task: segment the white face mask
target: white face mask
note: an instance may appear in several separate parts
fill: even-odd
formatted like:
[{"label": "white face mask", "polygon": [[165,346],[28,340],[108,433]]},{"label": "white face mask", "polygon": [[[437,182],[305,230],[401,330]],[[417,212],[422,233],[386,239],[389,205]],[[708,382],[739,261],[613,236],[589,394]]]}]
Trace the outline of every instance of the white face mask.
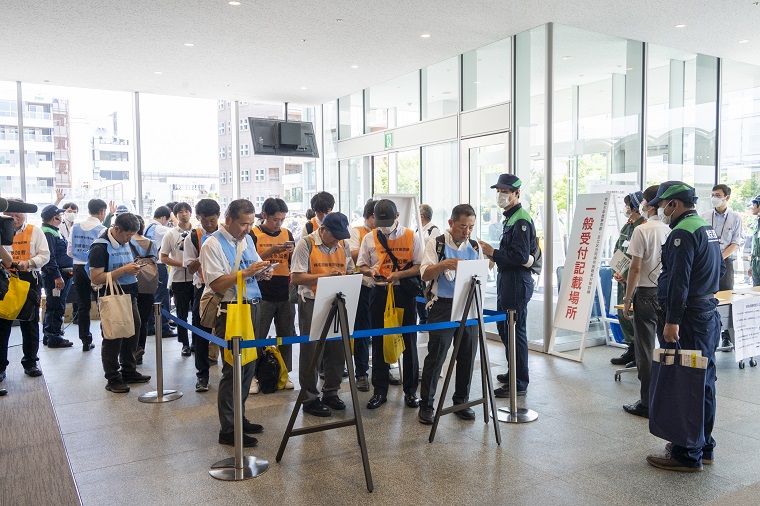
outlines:
[{"label": "white face mask", "polygon": [[[664,224],[668,225],[671,223],[672,219],[672,212],[671,215],[666,215],[665,212],[665,208],[658,208],[658,215],[660,219]],[[670,204],[669,202],[668,205]]]},{"label": "white face mask", "polygon": [[390,227],[378,227],[378,228],[383,234],[387,236],[391,234],[392,232],[396,230],[397,226],[397,223],[395,223]]},{"label": "white face mask", "polygon": [[510,193],[499,193],[497,197],[497,204],[500,208],[505,209],[511,205],[513,195]]},{"label": "white face mask", "polygon": [[69,224],[74,222],[76,218],[76,213],[64,213],[63,217],[66,222],[69,223]]},{"label": "white face mask", "polygon": [[718,208],[723,206],[725,202],[725,198],[715,197],[711,197],[711,203],[714,208]]}]

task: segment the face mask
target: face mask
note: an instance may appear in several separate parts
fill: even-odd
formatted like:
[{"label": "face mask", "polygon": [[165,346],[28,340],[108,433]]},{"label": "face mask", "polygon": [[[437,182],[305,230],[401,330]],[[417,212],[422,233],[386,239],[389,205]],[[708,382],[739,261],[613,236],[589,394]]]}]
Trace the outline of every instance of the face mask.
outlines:
[{"label": "face mask", "polygon": [[500,208],[504,209],[508,207],[509,207],[512,202],[512,194],[510,193],[499,193],[497,197],[497,204]]},{"label": "face mask", "polygon": [[64,213],[64,215],[63,216],[65,221],[70,224],[74,222],[76,218],[76,214],[74,213]]},{"label": "face mask", "polygon": [[[658,215],[660,219],[664,224],[668,225],[671,223],[672,219],[672,212],[671,215],[666,215],[665,212],[665,208],[658,208]],[[670,205],[670,202],[667,204]]]},{"label": "face mask", "polygon": [[379,227],[379,229],[385,236],[389,235],[394,231],[395,231],[397,227],[397,226],[396,222],[390,227]]},{"label": "face mask", "polygon": [[711,199],[711,203],[714,208],[722,207],[725,202],[725,198],[716,197],[712,197]]}]

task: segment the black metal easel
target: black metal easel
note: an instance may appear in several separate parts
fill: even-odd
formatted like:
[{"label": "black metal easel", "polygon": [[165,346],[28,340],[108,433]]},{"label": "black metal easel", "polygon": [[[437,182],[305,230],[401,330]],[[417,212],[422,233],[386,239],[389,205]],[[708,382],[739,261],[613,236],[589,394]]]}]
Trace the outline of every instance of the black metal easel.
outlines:
[{"label": "black metal easel", "polygon": [[[484,423],[489,424],[489,399],[494,420],[498,420],[492,381],[490,374],[490,369],[483,316],[483,309],[481,287],[481,281],[473,275],[462,317],[454,338],[454,348],[440,396],[433,424],[429,438],[429,442],[433,443],[439,421],[441,416],[459,411],[476,405],[483,404],[484,414]],[[468,317],[473,301],[475,302],[478,322],[478,339],[480,350],[481,376],[483,397],[462,404],[458,404],[443,408],[447,392],[453,373],[456,359],[464,334]],[[499,423],[493,422],[497,445],[501,445],[501,439]]]},{"label": "black metal easel", "polygon": [[367,488],[369,492],[373,492],[373,483],[369,463],[366,443],[359,404],[358,391],[356,387],[350,341],[348,317],[345,302],[345,296],[341,293],[337,293],[324,325],[308,370],[309,375],[313,374],[326,342],[326,337],[336,317],[338,318],[348,373],[354,416],[348,419],[309,427],[294,428],[295,421],[306,397],[302,390],[296,402],[276,457],[276,462],[280,462],[284,453],[289,438],[349,426],[356,426],[356,433],[361,452]]}]

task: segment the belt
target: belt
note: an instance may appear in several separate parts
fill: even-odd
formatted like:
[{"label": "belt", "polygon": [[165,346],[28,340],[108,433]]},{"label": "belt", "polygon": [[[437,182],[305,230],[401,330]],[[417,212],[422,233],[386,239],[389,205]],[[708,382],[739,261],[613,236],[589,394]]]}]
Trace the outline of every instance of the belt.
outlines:
[{"label": "belt", "polygon": [[[245,304],[249,304],[253,305],[258,304],[261,302],[261,298],[255,298],[253,299],[244,299],[243,302]],[[231,301],[227,302],[221,302],[220,306],[223,307],[227,307],[227,305],[237,303],[234,301]]]}]

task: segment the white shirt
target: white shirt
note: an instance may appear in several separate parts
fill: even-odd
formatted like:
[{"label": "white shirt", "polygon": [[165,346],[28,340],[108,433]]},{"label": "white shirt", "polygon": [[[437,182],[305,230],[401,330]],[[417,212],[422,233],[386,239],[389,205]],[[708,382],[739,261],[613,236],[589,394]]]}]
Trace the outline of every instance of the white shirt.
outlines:
[{"label": "white shirt", "polygon": [[[70,236],[73,226],[75,222],[68,222],[64,219],[59,227],[59,232],[62,237],[68,242],[70,241]],[[65,213],[61,215],[62,219],[66,213]],[[72,213],[67,213],[70,214]]]},{"label": "white shirt", "polygon": [[[726,248],[732,244],[741,245],[743,241],[742,230],[742,220],[740,215],[734,211],[728,209],[722,214],[714,209],[704,213],[700,216],[707,221],[713,228],[719,236],[721,252],[725,251]],[[735,252],[732,257],[737,253]]]},{"label": "white shirt", "polygon": [[[375,268],[379,266],[379,258],[377,254],[374,237],[374,234],[367,234],[362,242],[357,261],[357,266],[366,266],[371,268]],[[420,265],[422,261],[424,251],[419,234],[415,233],[414,238],[412,254],[412,263],[415,265]],[[396,228],[390,235],[388,239],[393,240],[398,239],[407,229],[399,224]],[[398,285],[398,282],[394,284]]]},{"label": "white shirt", "polygon": [[[214,293],[209,284],[224,275],[231,274],[233,267],[225,255],[221,245],[215,236],[207,238],[201,249],[200,259],[206,285],[203,293]],[[237,250],[238,241],[229,234],[224,225],[220,224],[219,230],[224,238]],[[236,286],[233,285],[224,292],[222,301],[228,302],[236,300]],[[254,261],[257,262],[261,260],[258,254],[254,250]]]},{"label": "white shirt", "polygon": [[432,240],[438,237],[441,233],[440,229],[431,221],[422,227],[422,233],[424,240],[425,244],[428,244]]},{"label": "white shirt", "polygon": [[[352,253],[355,251],[359,251],[361,246],[360,239],[360,231],[357,227],[353,227],[349,229],[350,233],[349,246]],[[362,284],[370,288],[376,285],[373,277],[366,276],[362,276]],[[368,233],[367,235],[371,235],[373,229],[369,229],[366,225],[362,225]]]},{"label": "white shirt", "polygon": [[[83,231],[89,231],[103,224],[101,222],[97,217],[89,216],[79,224]],[[72,243],[69,239],[67,247],[67,255],[73,259],[72,247]],[[75,260],[74,263],[76,265],[85,265],[87,262],[79,262]]]},{"label": "white shirt", "polygon": [[[439,258],[436,249],[436,241],[434,240],[426,241],[422,262],[420,266],[420,271],[423,275],[427,268],[439,264]],[[443,234],[445,238],[445,244],[451,248],[458,251],[465,251],[469,246],[469,242],[467,239],[458,245],[454,242],[449,230],[445,230]],[[437,299],[438,291],[438,282],[434,282],[438,279],[431,281],[432,285],[432,295]],[[482,249],[478,248],[478,259],[483,259]]]},{"label": "white shirt", "polygon": [[[338,247],[344,247],[346,255],[346,274],[352,274],[355,269],[348,244],[344,241],[340,241],[334,247],[329,248],[323,243],[318,231],[316,230],[312,233],[299,240],[294,250],[291,263],[291,273],[309,273],[310,259],[309,236],[314,239],[314,247],[319,248],[324,254],[331,254],[335,252]],[[298,292],[302,299],[315,299],[315,294],[311,289],[311,285],[298,285]]]},{"label": "white shirt", "polygon": [[[191,231],[185,239],[183,257],[183,263],[185,267],[189,266],[193,262],[199,259],[199,253],[192,241],[192,236],[196,234],[196,228]],[[193,281],[195,287],[200,287],[204,284],[201,278],[200,271],[197,271],[193,276]],[[197,229],[201,230],[202,235],[201,240],[210,235],[200,224]]]},{"label": "white shirt", "polygon": [[[31,263],[29,266],[29,271],[40,271],[42,267],[48,263],[50,259],[50,253],[47,241],[44,233],[39,226],[33,226],[32,233],[30,240],[30,259]],[[29,225],[25,223],[19,230],[15,232],[14,236],[23,232]],[[3,246],[12,255],[13,248],[12,246]]]},{"label": "white shirt", "polygon": [[[309,233],[306,227],[306,223],[301,229],[299,239],[307,237]],[[322,222],[319,218],[315,216],[314,219],[316,220],[318,229],[321,226]],[[308,223],[312,220],[308,220],[307,223]],[[316,231],[316,229],[312,231],[312,232]]]},{"label": "white shirt", "polygon": [[661,259],[662,246],[671,232],[670,227],[659,220],[655,218],[649,218],[649,220],[634,229],[628,246],[627,253],[633,257],[638,257],[642,259],[640,277],[638,286],[652,288],[657,286],[657,282],[662,268]]},{"label": "white shirt", "polygon": [[[153,230],[153,237],[152,239],[156,247],[159,257],[161,250],[162,242],[164,237],[171,229],[163,225],[154,218],[150,223],[146,224],[144,230],[144,236],[150,226]],[[159,258],[159,263],[161,263]]]},{"label": "white shirt", "polygon": [[[195,233],[193,229],[187,232],[178,227],[174,227],[167,232],[163,238],[160,251],[168,256],[173,260],[184,263],[184,242],[191,233]],[[185,267],[181,267],[171,266],[170,271],[170,283],[177,282],[185,282],[192,281],[192,278]],[[181,234],[185,234],[184,238]]]}]

